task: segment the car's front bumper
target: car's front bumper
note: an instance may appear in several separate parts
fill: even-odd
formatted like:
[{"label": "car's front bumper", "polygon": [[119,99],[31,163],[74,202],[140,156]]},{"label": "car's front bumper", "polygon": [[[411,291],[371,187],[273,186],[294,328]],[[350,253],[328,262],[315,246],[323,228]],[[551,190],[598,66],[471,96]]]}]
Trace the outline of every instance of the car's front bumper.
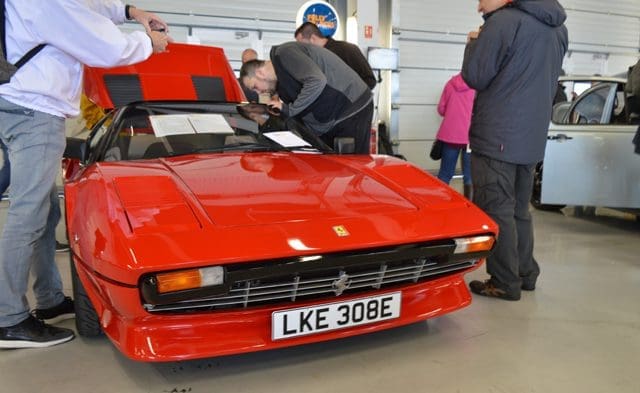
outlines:
[{"label": "car's front bumper", "polygon": [[[272,349],[342,338],[396,327],[439,316],[469,305],[472,299],[463,278],[464,274],[478,267],[481,263],[467,270],[430,281],[330,299],[291,303],[287,306],[265,306],[233,311],[218,311],[182,314],[151,314],[143,309],[138,288],[122,286],[89,273],[81,264],[77,264],[79,276],[100,317],[102,329],[118,348],[122,352],[131,359],[143,361],[172,361],[211,357]],[[272,340],[271,315],[275,311],[355,299],[400,291],[402,294],[400,316],[395,319],[277,341]]]}]

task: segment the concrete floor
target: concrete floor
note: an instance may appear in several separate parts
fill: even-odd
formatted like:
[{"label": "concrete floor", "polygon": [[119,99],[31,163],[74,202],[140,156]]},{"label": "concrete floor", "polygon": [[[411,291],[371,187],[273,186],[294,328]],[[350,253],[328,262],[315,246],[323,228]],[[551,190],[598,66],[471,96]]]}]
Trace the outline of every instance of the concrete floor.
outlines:
[{"label": "concrete floor", "polygon": [[[543,269],[536,292],[524,294],[520,302],[512,302],[476,297],[470,307],[449,315],[402,328],[338,341],[281,350],[179,363],[148,364],[131,361],[121,355],[106,338],[92,339],[77,338],[71,342],[44,350],[0,350],[0,392],[80,392],[219,393],[306,392],[481,392],[504,393],[539,392],[594,392],[639,393],[640,388],[637,375],[640,365],[640,224],[632,217],[614,214],[606,209],[598,209],[594,217],[575,217],[571,208],[559,213],[533,211],[536,228],[536,256]],[[56,256],[65,280],[67,293],[71,293],[67,255]],[[468,280],[486,277],[482,268],[468,276]],[[3,221],[7,202],[0,203],[0,227]],[[64,321],[61,326],[74,328],[74,321]]]}]

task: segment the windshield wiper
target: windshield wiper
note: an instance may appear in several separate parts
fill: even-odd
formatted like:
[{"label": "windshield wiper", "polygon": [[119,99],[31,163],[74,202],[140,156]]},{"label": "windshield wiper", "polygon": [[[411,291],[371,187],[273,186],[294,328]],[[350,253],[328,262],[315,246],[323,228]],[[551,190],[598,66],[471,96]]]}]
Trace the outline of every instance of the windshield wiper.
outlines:
[{"label": "windshield wiper", "polygon": [[259,152],[285,151],[288,149],[271,146],[267,146],[263,144],[255,143],[239,143],[237,144],[232,144],[218,147],[197,149],[193,150],[193,153],[212,153],[232,151]]},{"label": "windshield wiper", "polygon": [[293,151],[312,152],[323,153],[322,151],[315,147],[306,145],[304,146],[293,146],[283,147],[283,150],[289,151]]}]

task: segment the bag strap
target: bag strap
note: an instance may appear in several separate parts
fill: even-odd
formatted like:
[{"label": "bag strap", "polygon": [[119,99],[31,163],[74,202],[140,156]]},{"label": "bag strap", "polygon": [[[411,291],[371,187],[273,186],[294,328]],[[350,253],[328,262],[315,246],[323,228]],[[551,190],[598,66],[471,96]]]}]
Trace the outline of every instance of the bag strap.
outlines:
[{"label": "bag strap", "polygon": [[47,44],[39,44],[39,45],[33,48],[28,52],[21,58],[20,58],[18,62],[15,63],[16,68],[19,68],[27,62],[42,50],[46,45]]},{"label": "bag strap", "polygon": [[5,25],[5,0],[1,0],[0,11],[0,35],[2,42],[2,50],[4,58],[6,59],[6,46]]},{"label": "bag strap", "polygon": [[[5,32],[6,26],[5,27],[6,22],[5,5],[5,0],[1,0],[0,11],[0,35],[2,42],[2,49],[3,55],[5,59],[7,58],[6,49],[6,36]],[[24,55],[15,63],[15,67],[19,68],[22,66],[42,50],[47,44],[40,44],[33,48]]]}]

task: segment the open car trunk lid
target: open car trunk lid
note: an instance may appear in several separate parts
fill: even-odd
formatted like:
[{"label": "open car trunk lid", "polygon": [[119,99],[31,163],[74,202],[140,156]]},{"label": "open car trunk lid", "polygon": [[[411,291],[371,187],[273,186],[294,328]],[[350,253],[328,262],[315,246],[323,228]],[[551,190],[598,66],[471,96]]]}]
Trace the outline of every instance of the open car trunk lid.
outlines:
[{"label": "open car trunk lid", "polygon": [[134,65],[111,68],[84,67],[84,93],[91,101],[103,108],[110,109],[138,101],[179,100],[195,100],[241,102],[246,99],[221,48],[174,43],[169,45],[166,52],[155,54],[145,61]]}]

